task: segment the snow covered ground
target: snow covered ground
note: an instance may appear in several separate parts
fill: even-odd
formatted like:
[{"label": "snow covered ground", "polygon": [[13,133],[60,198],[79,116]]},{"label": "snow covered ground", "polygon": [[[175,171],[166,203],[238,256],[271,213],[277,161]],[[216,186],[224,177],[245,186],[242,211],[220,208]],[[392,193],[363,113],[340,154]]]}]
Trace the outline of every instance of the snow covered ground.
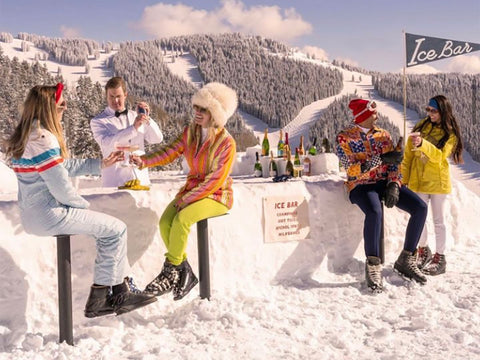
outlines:
[{"label": "snow covered ground", "polygon": [[[397,209],[386,209],[386,262],[383,273],[387,291],[373,296],[365,289],[361,211],[344,199],[341,174],[325,174],[284,183],[273,183],[270,179],[252,178],[246,174],[234,176],[235,204],[229,215],[209,222],[212,289],[212,301],[199,300],[197,287],[183,300],[174,303],[170,295],[159,297],[159,301],[138,311],[120,316],[91,319],[82,316],[91,281],[95,249],[94,240],[76,235],[72,242],[72,259],[74,347],[58,343],[56,268],[56,249],[54,239],[26,234],[20,224],[16,196],[16,180],[12,171],[0,162],[0,226],[2,230],[0,241],[0,359],[260,359],[466,359],[480,359],[480,317],[478,275],[480,271],[480,232],[476,223],[480,215],[479,193],[475,191],[479,171],[467,166],[463,176],[474,175],[472,179],[454,179],[447,209],[447,273],[438,277],[429,277],[425,287],[406,282],[393,272],[392,265],[401,250],[407,217]],[[165,250],[157,228],[158,217],[185,180],[184,174],[166,172],[152,174],[153,186],[149,192],[131,192],[100,188],[99,179],[85,178],[80,181],[80,192],[91,204],[92,209],[114,215],[127,223],[129,232],[128,255],[137,284],[143,286],[160,271]],[[264,220],[262,197],[301,193],[309,202],[310,236],[307,240],[266,244],[263,239]],[[317,105],[317,111],[328,106],[328,99],[308,106],[288,127],[291,133],[298,135],[304,131]],[[404,116],[399,106],[374,96],[382,111],[391,118]],[[188,249],[189,259],[197,272],[196,230],[193,226]],[[357,85],[345,74],[345,85],[352,93]],[[368,87],[368,78],[362,74],[362,83]],[[433,230],[430,226],[429,235],[433,240]],[[417,114],[410,114],[413,121]]]}]

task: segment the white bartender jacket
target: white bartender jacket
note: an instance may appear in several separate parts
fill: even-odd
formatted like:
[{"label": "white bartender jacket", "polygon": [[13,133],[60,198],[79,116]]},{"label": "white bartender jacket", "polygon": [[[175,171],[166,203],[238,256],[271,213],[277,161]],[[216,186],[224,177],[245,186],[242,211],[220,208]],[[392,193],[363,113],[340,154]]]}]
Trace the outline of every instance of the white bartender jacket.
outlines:
[{"label": "white bartender jacket", "polygon": [[[122,145],[122,146],[137,145],[139,154],[144,153],[145,147],[145,141],[151,144],[160,143],[163,139],[163,135],[159,127],[156,122],[150,119],[149,125],[142,125],[137,129],[133,126],[137,113],[130,109],[127,114],[120,115],[117,119],[115,115],[115,111],[108,107],[104,111],[92,119],[90,123],[94,138],[100,146],[103,157],[107,157],[111,152],[116,151],[115,144]],[[106,187],[115,187],[123,185],[127,181],[138,178],[142,185],[150,185],[150,182],[147,168],[140,170],[138,168],[122,166],[120,162],[112,166],[102,169],[102,184]]]}]

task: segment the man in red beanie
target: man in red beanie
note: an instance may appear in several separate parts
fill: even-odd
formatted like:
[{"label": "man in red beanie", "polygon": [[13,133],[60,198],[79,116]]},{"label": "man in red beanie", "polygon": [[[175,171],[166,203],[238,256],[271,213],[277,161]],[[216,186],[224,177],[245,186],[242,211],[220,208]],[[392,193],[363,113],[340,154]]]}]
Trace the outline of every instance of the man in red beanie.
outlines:
[{"label": "man in red beanie", "polygon": [[391,136],[387,131],[374,125],[378,119],[376,102],[360,99],[350,100],[349,107],[354,115],[353,123],[337,135],[337,153],[347,174],[345,185],[352,203],[358,205],[365,215],[363,234],[364,238],[364,246],[367,259],[365,269],[367,285],[373,292],[381,292],[383,288],[381,261],[379,257],[380,234],[382,223],[382,211],[381,200],[384,199],[385,205],[389,208],[396,206],[410,214],[410,218],[407,226],[403,250],[394,265],[394,269],[406,278],[414,280],[422,284],[426,283],[426,278],[418,268],[416,264],[416,249],[425,221],[427,213],[427,206],[416,194],[401,184],[401,177],[399,168],[402,158],[402,152],[395,149]]}]

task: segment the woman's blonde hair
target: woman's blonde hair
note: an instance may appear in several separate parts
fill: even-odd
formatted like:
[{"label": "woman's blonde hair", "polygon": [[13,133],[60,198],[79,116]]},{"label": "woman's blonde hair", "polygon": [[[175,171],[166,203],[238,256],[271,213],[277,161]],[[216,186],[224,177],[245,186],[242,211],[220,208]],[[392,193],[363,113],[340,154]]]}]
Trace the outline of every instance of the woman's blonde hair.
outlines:
[{"label": "woman's blonde hair", "polygon": [[34,123],[38,120],[40,126],[49,131],[57,138],[60,146],[61,156],[68,159],[69,154],[64,140],[63,131],[56,105],[56,98],[57,86],[36,85],[29,92],[24,103],[21,119],[14,131],[7,141],[6,152],[7,157],[12,157],[18,159],[23,155],[27,143],[34,126]]},{"label": "woman's blonde hair", "polygon": [[[195,123],[194,119],[190,125],[190,133],[191,137],[187,141],[189,145],[192,143],[196,143],[197,149],[200,147],[202,138],[202,129],[201,125]],[[216,131],[217,125],[216,127],[215,121],[211,115],[210,119],[209,119],[207,136],[204,142],[210,141],[209,146],[213,145],[216,135]]]}]

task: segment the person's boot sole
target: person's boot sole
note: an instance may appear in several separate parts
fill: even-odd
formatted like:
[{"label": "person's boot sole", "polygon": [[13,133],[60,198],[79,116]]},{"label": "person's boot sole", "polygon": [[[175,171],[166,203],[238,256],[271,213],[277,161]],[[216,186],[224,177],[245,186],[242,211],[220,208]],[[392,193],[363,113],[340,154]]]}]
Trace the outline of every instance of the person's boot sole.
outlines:
[{"label": "person's boot sole", "polygon": [[115,312],[117,316],[138,309],[154,302],[157,301],[157,297],[151,297],[141,302],[124,306],[120,306],[120,307],[114,309],[114,313]]}]

